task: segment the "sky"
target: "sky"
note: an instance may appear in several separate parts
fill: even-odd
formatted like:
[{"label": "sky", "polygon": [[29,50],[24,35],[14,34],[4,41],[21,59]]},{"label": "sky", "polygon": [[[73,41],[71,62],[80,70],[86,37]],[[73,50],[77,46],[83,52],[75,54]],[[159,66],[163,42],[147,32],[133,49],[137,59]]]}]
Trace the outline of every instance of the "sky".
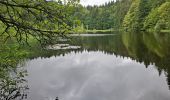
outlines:
[{"label": "sky", "polygon": [[80,0],[80,3],[85,6],[90,5],[100,5],[106,3],[104,2],[114,1],[112,0]]}]

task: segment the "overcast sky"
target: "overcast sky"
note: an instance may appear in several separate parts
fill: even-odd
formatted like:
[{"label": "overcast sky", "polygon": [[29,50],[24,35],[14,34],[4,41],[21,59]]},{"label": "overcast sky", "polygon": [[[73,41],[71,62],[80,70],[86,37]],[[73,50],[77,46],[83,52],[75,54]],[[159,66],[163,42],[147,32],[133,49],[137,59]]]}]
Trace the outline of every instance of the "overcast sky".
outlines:
[{"label": "overcast sky", "polygon": [[103,3],[110,1],[114,1],[112,0],[80,0],[80,3],[85,6],[90,5],[98,5],[105,4]]}]

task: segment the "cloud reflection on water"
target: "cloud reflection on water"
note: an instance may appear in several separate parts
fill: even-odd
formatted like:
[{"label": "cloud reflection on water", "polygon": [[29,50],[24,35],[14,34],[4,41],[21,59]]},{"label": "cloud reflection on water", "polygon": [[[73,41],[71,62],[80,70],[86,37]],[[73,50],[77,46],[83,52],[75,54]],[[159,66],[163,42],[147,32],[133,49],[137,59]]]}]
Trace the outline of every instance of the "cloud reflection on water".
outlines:
[{"label": "cloud reflection on water", "polygon": [[113,55],[105,54],[99,51],[95,52],[90,52],[85,51],[77,53],[72,52],[64,56],[60,56],[48,58],[40,58],[32,60],[27,62],[28,76],[28,81],[30,88],[30,96],[32,100],[46,100],[50,98],[55,98],[57,95],[59,98],[59,100],[170,100],[170,93],[168,89],[168,86],[166,82],[166,77],[163,73],[160,77],[154,65],[151,65],[146,69],[144,64],[140,64],[128,58],[117,57]]}]

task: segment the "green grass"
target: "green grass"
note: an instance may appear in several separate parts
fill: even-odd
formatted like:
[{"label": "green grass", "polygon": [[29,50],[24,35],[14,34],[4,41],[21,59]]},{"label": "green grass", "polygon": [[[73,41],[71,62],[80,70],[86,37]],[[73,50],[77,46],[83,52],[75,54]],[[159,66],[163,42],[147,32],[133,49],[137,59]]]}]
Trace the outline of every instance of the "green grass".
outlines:
[{"label": "green grass", "polygon": [[87,34],[96,34],[109,33],[113,32],[114,30],[109,29],[103,30],[97,30],[93,29],[95,30],[87,30],[79,31],[81,30],[77,31],[71,31],[70,33],[82,34],[86,33]]},{"label": "green grass", "polygon": [[161,32],[166,33],[170,33],[170,30],[161,30]]},{"label": "green grass", "polygon": [[86,30],[86,32],[91,32],[95,33],[102,32],[110,32],[114,30],[106,29],[108,30]]}]

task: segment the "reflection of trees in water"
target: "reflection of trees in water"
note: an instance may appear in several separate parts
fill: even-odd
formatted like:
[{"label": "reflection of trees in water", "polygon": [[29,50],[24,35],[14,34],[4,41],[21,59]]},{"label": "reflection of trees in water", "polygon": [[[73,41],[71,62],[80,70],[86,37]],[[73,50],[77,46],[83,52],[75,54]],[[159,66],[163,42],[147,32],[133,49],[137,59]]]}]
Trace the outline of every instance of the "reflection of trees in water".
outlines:
[{"label": "reflection of trees in water", "polygon": [[77,37],[73,37],[71,45],[77,45],[82,47],[81,49],[73,50],[57,50],[59,51],[52,50],[48,51],[44,50],[42,52],[38,51],[29,58],[46,57],[50,57],[56,55],[56,56],[60,55],[64,55],[63,56],[71,52],[79,53],[85,51],[100,51],[106,54],[113,54],[116,56],[126,57],[130,57],[133,60],[140,63],[144,63],[147,68],[150,64],[154,64],[161,75],[161,72],[165,71],[167,74],[167,79],[169,86],[170,84],[170,39],[170,35],[165,33],[156,34],[148,33],[124,33],[121,35],[116,35],[110,36],[112,35],[104,36],[93,36],[89,37],[83,36]]},{"label": "reflection of trees in water", "polygon": [[0,100],[22,100],[27,98],[27,93],[26,93],[28,89],[27,82],[25,79],[25,77],[27,73],[23,67],[21,66],[24,64],[20,63],[19,63],[21,59],[25,56],[24,53],[17,50],[16,47],[13,47],[11,48],[7,46],[1,46],[0,51]]},{"label": "reflection of trees in water", "polygon": [[[81,48],[76,50],[46,50],[32,49],[32,55],[29,55],[29,58],[32,59],[39,57],[45,58],[48,57],[62,55],[64,56],[70,52],[79,53],[86,51],[88,52],[93,51],[100,51],[104,53],[105,54],[113,54],[116,56],[125,57],[129,57],[133,60],[140,63],[144,63],[147,68],[150,64],[154,64],[161,75],[161,72],[166,72],[167,77],[167,81],[170,87],[170,52],[169,54],[170,48],[170,35],[168,34],[155,34],[147,33],[137,34],[129,33],[125,33],[121,35],[108,36],[78,37],[73,37],[73,41],[69,42],[68,44],[76,45],[81,46]],[[25,57],[26,51],[25,53],[22,49],[22,52],[17,49],[18,48],[14,46],[12,47],[8,47],[0,45],[0,100],[22,100],[27,99],[27,95],[28,89],[27,80],[24,79],[27,74],[26,70],[22,67],[24,61],[22,59],[26,58]]]},{"label": "reflection of trees in water", "polygon": [[167,74],[167,79],[169,87],[170,85],[170,52],[169,54],[170,48],[170,35],[166,33],[158,33],[160,34],[153,33],[155,34],[149,33],[143,33],[139,34],[129,33],[125,33],[122,35],[122,39],[125,46],[127,48],[128,54],[127,56],[130,56],[131,58],[136,60],[137,62],[144,63],[147,68],[150,64],[154,64],[161,75],[161,72],[165,71]]}]

